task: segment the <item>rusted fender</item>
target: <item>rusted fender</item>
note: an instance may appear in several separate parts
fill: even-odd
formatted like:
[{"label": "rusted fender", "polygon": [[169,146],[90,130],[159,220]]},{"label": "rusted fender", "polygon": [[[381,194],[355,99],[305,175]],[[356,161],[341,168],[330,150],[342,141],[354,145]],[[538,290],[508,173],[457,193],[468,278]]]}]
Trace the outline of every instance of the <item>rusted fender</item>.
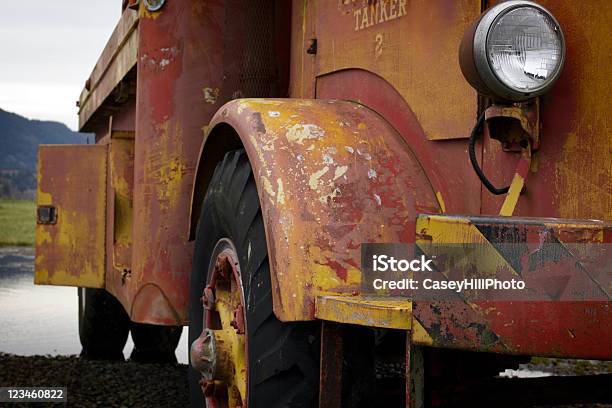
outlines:
[{"label": "rusted fender", "polygon": [[[227,140],[236,135],[246,151],[254,172],[264,219],[273,289],[274,312],[280,320],[287,321],[314,319],[315,296],[327,294],[359,295],[361,290],[360,247],[361,242],[414,242],[416,213],[440,213],[435,194],[418,161],[398,133],[379,115],[358,103],[332,100],[272,99],[242,99],[230,102],[223,106],[212,119],[200,156],[194,191],[204,191],[212,169],[210,158],[218,158],[220,146],[237,146]],[[192,205],[192,220],[198,217],[201,195],[195,193]]]}]

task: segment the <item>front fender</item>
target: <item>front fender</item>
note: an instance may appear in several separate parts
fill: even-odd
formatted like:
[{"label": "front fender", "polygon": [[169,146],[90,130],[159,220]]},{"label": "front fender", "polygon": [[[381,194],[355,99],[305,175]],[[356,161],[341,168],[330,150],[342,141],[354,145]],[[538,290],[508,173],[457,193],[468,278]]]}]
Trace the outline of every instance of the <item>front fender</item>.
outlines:
[{"label": "front fender", "polygon": [[[228,134],[229,127],[246,151],[253,169],[264,219],[273,289],[274,312],[281,321],[314,320],[314,299],[321,294],[357,294],[361,293],[360,244],[364,242],[414,242],[416,214],[421,212],[438,213],[440,209],[435,194],[418,161],[399,134],[378,114],[358,103],[331,100],[269,99],[243,99],[229,102],[220,109],[212,120],[200,156],[194,191],[204,191],[210,176],[211,158],[219,158],[219,146],[237,146]],[[192,205],[192,218],[197,217],[202,195],[195,193]]]}]

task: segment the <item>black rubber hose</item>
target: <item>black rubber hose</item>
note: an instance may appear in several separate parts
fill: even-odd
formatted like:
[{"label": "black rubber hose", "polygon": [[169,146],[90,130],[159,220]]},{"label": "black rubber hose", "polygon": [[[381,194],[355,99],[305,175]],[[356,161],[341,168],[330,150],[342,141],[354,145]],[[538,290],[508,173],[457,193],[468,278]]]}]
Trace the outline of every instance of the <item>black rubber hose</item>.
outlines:
[{"label": "black rubber hose", "polygon": [[478,176],[482,183],[492,194],[497,195],[506,194],[509,190],[509,186],[502,188],[496,188],[487,178],[480,167],[477,161],[475,151],[475,143],[480,133],[481,133],[485,117],[484,110],[480,115],[478,119],[476,124],[472,130],[469,141],[469,153],[470,161],[472,165],[474,170]]}]

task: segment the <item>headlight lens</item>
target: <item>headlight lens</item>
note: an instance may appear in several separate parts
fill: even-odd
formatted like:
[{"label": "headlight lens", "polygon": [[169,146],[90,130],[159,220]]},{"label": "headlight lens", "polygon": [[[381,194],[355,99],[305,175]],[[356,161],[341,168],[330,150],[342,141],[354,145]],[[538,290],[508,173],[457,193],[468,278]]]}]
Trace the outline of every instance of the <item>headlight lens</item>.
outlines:
[{"label": "headlight lens", "polygon": [[530,1],[515,1],[503,2],[487,11],[465,34],[460,51],[461,68],[467,80],[480,92],[499,100],[522,101],[542,94],[548,90],[559,76],[564,61],[565,51],[564,39],[560,26],[551,14],[544,8]]},{"label": "headlight lens", "polygon": [[502,15],[494,22],[487,39],[488,60],[497,78],[510,88],[523,92],[531,92],[545,85],[561,66],[562,57],[563,41],[559,27],[551,17],[540,10],[532,7],[520,7],[512,10]]}]

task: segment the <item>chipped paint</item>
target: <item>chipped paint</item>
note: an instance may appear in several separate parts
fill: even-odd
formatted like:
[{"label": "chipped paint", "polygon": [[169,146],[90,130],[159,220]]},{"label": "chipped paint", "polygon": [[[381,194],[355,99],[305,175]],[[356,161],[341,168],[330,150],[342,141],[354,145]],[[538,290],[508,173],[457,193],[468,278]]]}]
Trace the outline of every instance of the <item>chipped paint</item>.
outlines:
[{"label": "chipped paint", "polygon": [[[106,169],[107,145],[44,145],[39,147],[38,186],[37,205],[55,206],[57,213],[57,222],[53,224],[36,224],[36,232],[35,283],[42,284],[88,287],[99,288],[105,286]],[[82,189],[85,184],[88,188]]]},{"label": "chipped paint", "polygon": [[326,166],[314,173],[310,176],[309,183],[310,188],[314,190],[318,189],[319,183],[319,179],[329,171],[329,168],[330,167]]},{"label": "chipped paint", "polygon": [[276,197],[276,193],[273,188],[271,183],[267,177],[262,177],[263,185],[264,189],[266,193],[273,197]]},{"label": "chipped paint", "polygon": [[319,319],[341,323],[392,329],[409,330],[411,327],[412,317],[411,319],[412,306],[411,301],[404,299],[397,299],[366,297],[334,296],[320,296],[316,298],[315,310],[315,314]]},{"label": "chipped paint", "polygon": [[293,143],[303,144],[305,140],[318,139],[324,137],[325,133],[323,129],[316,125],[312,124],[295,124],[288,127],[286,134],[287,140]]},{"label": "chipped paint", "polygon": [[336,187],[332,192],[328,194],[324,194],[319,197],[319,201],[323,204],[328,204],[341,195],[341,191],[340,188]]},{"label": "chipped paint", "polygon": [[[414,218],[419,211],[439,212],[435,193],[422,173],[422,169],[396,131],[377,114],[352,102],[317,100],[271,100],[249,99],[230,102],[220,109],[211,124],[209,138],[222,137],[214,131],[221,122],[233,127],[241,138],[250,160],[261,196],[274,292],[274,313],[283,321],[314,319],[314,294],[359,294],[361,280],[359,242],[408,242],[414,235]],[[269,115],[271,105],[279,115]],[[367,124],[359,130],[357,123]],[[292,260],[289,268],[286,263],[287,258]]]},{"label": "chipped paint", "polygon": [[378,206],[381,206],[382,204],[381,198],[378,194],[374,193],[373,196]]},{"label": "chipped paint", "polygon": [[277,203],[282,204],[286,203],[285,202],[285,197],[283,187],[283,183],[281,178],[278,178],[277,181]]},{"label": "chipped paint", "polygon": [[185,173],[185,165],[181,162],[179,157],[174,157],[157,169],[160,185],[157,195],[162,207],[167,206],[168,202],[178,197],[182,184],[182,179]]},{"label": "chipped paint", "polygon": [[202,89],[204,95],[204,99],[206,103],[212,104],[216,104],[219,94],[219,88],[216,88],[206,87]]},{"label": "chipped paint", "polygon": [[[392,114],[384,113],[382,109],[374,108],[388,120],[393,116],[402,116],[408,109],[415,114],[426,139],[461,139],[468,135],[477,114],[477,94],[464,79],[457,63],[457,49],[466,28],[479,17],[482,2],[462,0],[444,2],[420,1],[408,1],[406,8],[407,13],[382,25],[373,25],[372,13],[352,14],[373,7],[379,15],[384,5],[405,3],[396,0],[392,1],[341,1],[307,2],[309,24],[314,24],[318,45],[315,74],[311,75],[306,74],[296,86],[306,87],[310,81],[316,80],[316,97],[346,99],[361,102],[353,107],[355,111],[372,106],[371,101],[361,98],[365,83],[353,80],[343,85],[331,79],[334,94],[320,94],[320,79],[352,70],[367,72],[381,79],[398,95],[404,106],[386,101],[382,102]],[[371,89],[380,102],[385,93],[379,86]],[[360,29],[355,31],[357,15]],[[300,63],[294,56],[294,64]],[[597,38],[589,35],[583,38]]]},{"label": "chipped paint", "polygon": [[[492,299],[467,301],[463,297],[441,301],[415,301],[413,307],[414,317],[419,323],[418,333],[413,333],[413,340],[419,344],[467,350],[576,358],[610,358],[610,348],[599,340],[606,336],[607,323],[612,317],[609,307],[609,296],[602,287],[608,278],[603,274],[596,278],[583,267],[591,263],[605,264],[606,251],[593,251],[588,255],[582,252],[579,263],[573,251],[554,251],[542,256],[534,263],[528,261],[540,248],[542,235],[547,236],[546,241],[564,247],[579,243],[601,243],[604,239],[602,232],[611,229],[610,223],[595,220],[573,221],[549,218],[545,224],[533,218],[426,215],[417,217],[417,245],[423,253],[436,259],[436,269],[444,276],[479,278],[486,278],[491,270],[510,276],[520,276],[530,290],[512,295],[513,301]],[[554,293],[545,290],[540,296],[532,297],[538,281],[544,280],[563,282],[562,290]],[[473,244],[477,251],[469,250],[452,254],[456,244]],[[546,321],[555,324],[543,324],[539,316],[546,316]],[[580,336],[568,337],[566,333],[570,330]],[[504,244],[512,247],[511,251],[503,250]]]},{"label": "chipped paint", "polygon": [[344,175],[345,175],[348,170],[348,166],[339,166],[335,168],[334,180],[336,180]]}]

